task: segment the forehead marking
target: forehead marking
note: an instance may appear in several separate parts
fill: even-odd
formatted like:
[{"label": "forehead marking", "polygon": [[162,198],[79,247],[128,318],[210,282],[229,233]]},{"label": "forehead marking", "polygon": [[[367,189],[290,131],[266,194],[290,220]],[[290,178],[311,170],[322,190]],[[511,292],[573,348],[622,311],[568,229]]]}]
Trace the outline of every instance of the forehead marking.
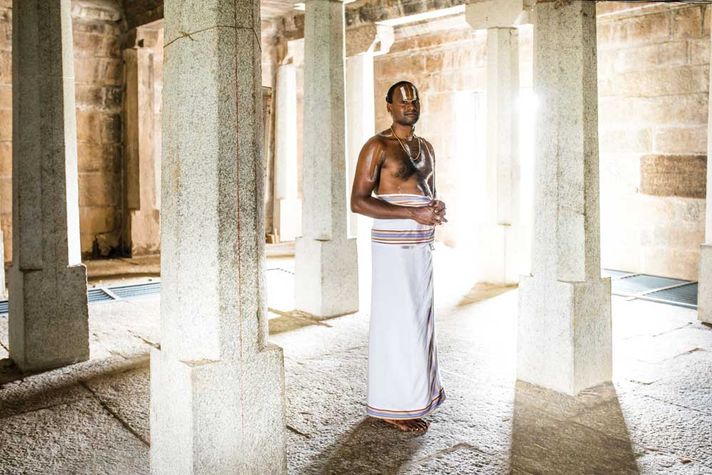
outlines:
[{"label": "forehead marking", "polygon": [[413,86],[409,85],[402,85],[398,87],[401,94],[402,101],[405,102],[415,101],[418,100],[417,90]]}]

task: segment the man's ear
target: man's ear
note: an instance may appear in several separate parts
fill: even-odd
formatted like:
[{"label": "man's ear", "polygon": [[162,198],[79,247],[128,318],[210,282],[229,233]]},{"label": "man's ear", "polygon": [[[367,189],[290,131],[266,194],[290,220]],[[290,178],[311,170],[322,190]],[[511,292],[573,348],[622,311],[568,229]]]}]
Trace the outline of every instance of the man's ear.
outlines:
[{"label": "man's ear", "polygon": [[388,113],[391,113],[392,112],[391,108],[391,104],[390,103],[386,103],[386,108]]}]

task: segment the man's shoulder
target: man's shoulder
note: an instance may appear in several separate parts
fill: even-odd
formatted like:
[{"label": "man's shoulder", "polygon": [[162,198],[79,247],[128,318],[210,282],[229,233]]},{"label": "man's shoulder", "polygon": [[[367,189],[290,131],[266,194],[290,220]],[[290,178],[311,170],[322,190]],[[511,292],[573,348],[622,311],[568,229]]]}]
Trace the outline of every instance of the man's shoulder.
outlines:
[{"label": "man's shoulder", "polygon": [[389,141],[389,137],[385,136],[382,131],[373,136],[366,142],[365,147],[386,147]]},{"label": "man's shoulder", "polygon": [[419,136],[420,139],[432,153],[433,149],[434,150],[432,145],[428,140],[424,138]]}]

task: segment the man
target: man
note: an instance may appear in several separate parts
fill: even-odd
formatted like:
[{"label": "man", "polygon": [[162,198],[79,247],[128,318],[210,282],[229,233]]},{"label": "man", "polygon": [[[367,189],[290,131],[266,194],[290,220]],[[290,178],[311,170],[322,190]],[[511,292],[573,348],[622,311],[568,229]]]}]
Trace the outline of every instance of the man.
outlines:
[{"label": "man", "polygon": [[372,233],[372,302],[369,339],[368,401],[367,414],[382,419],[404,431],[424,432],[429,424],[421,418],[437,408],[445,398],[438,371],[434,327],[432,268],[431,252],[435,226],[445,222],[445,203],[435,199],[434,154],[432,146],[414,133],[414,126],[419,118],[420,106],[417,88],[411,82],[401,81],[390,87],[386,96],[386,107],[392,118],[392,126],[368,140],[359,156],[352,189],[351,211],[374,218]]}]

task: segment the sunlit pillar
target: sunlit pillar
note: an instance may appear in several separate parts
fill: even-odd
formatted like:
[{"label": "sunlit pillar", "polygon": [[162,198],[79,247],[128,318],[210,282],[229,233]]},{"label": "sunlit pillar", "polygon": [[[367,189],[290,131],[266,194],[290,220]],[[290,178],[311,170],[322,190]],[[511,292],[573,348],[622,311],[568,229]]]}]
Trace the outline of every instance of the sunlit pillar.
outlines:
[{"label": "sunlit pillar", "polygon": [[540,102],[536,124],[535,167],[536,176],[532,262],[532,275],[521,278],[519,294],[517,376],[521,380],[569,394],[575,394],[585,388],[610,380],[612,363],[610,279],[600,277],[600,232],[597,85],[596,6],[594,2],[576,0],[568,2],[540,0],[535,5],[534,51],[534,90]]},{"label": "sunlit pillar", "polygon": [[[347,200],[351,193],[354,176],[359,153],[366,142],[375,135],[375,109],[374,58],[388,52],[394,40],[393,26],[371,24],[347,30],[346,53],[346,119],[347,169],[346,173],[347,183]],[[371,218],[351,212],[349,208],[348,236],[357,238],[359,275],[359,287],[361,294],[361,305],[367,305],[370,298],[371,260],[371,249],[370,230],[372,222]]]},{"label": "sunlit pillar", "polygon": [[275,120],[274,208],[274,225],[280,241],[294,241],[300,233],[301,223],[301,201],[298,196],[297,155],[297,94],[296,69],[293,63],[286,63],[278,66],[276,79]]},{"label": "sunlit pillar", "polygon": [[519,203],[520,197],[519,128],[519,110],[517,102],[519,94],[519,55],[517,25],[528,21],[528,12],[523,0],[490,0],[467,4],[466,17],[473,29],[487,29],[487,91],[486,174],[486,200],[485,223],[481,230],[481,239],[477,246],[481,251],[479,280],[499,284],[517,283],[521,257],[520,244],[521,227]]},{"label": "sunlit pillar", "polygon": [[302,237],[297,240],[295,265],[296,289],[296,305],[298,309],[319,317],[326,317],[356,312],[359,304],[357,253],[356,240],[347,237],[347,218],[344,77],[344,6],[340,1],[322,0],[307,0],[305,9],[304,124],[303,192]]},{"label": "sunlit pillar", "polygon": [[75,97],[71,5],[71,0],[14,0],[13,5],[13,224],[13,261],[10,278],[9,350],[11,359],[23,370],[36,370],[57,367],[88,359],[89,351],[86,270],[81,263],[80,249]]}]

